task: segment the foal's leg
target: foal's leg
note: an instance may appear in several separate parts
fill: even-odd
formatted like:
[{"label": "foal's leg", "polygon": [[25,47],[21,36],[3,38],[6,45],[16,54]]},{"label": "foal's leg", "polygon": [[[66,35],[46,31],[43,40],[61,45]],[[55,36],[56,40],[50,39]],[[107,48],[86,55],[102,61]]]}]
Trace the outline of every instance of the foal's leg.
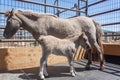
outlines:
[{"label": "foal's leg", "polygon": [[69,53],[68,55],[68,59],[70,67],[70,72],[73,77],[76,75],[76,71],[75,71],[73,59],[74,55],[74,53]]},{"label": "foal's leg", "polygon": [[44,65],[44,69],[43,74],[44,72],[45,77],[49,77],[47,70],[47,59],[46,62]]},{"label": "foal's leg", "polygon": [[90,68],[91,63],[92,65],[92,58],[91,47],[87,39],[86,42],[86,48],[85,46],[88,57],[88,61],[85,67],[85,69],[89,70]]},{"label": "foal's leg", "polygon": [[[40,72],[39,72],[39,75],[42,80],[45,80],[44,73],[43,72],[45,72],[46,75],[48,75],[48,74],[45,67],[47,66],[45,65],[47,61],[47,58],[48,58],[49,54],[47,51],[43,51],[43,53],[40,61]],[[44,71],[45,70],[45,71]]]}]

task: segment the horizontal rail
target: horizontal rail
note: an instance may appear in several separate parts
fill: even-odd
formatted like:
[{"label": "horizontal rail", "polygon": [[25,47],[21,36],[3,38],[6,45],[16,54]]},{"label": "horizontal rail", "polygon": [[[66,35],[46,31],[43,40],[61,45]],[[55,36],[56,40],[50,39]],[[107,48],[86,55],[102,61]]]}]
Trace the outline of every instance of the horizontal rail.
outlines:
[{"label": "horizontal rail", "polygon": [[119,11],[120,9],[120,8],[115,9],[111,10],[110,10],[103,12],[91,15],[88,16],[90,17],[96,16],[100,15],[112,12]]},{"label": "horizontal rail", "polygon": [[17,1],[24,2],[32,4],[40,5],[45,6],[57,8],[67,10],[78,12],[86,13],[84,12],[86,11],[75,10],[63,7],[59,6],[52,5],[41,3],[31,1],[23,0],[14,0]]},{"label": "horizontal rail", "polygon": [[[88,5],[88,7],[101,3],[105,1],[108,1],[106,0],[103,0],[96,2]],[[79,10],[86,8],[85,5],[83,8],[82,6]]]},{"label": "horizontal rail", "polygon": [[5,29],[5,28],[0,26],[0,29]]},{"label": "horizontal rail", "polygon": [[[60,11],[57,13],[55,14],[56,16],[59,12],[59,15],[61,13],[68,11],[69,10],[62,10],[64,11]],[[73,8],[69,8],[72,9],[77,8],[75,7],[71,7]]]},{"label": "horizontal rail", "polygon": [[21,39],[0,39],[0,42],[35,42],[37,40],[33,39],[27,39],[29,40]]},{"label": "horizontal rail", "polygon": [[80,1],[87,2],[89,0],[78,0]]},{"label": "horizontal rail", "polygon": [[102,24],[102,26],[106,26],[111,25],[120,24],[120,22],[116,22],[112,23]]},{"label": "horizontal rail", "polygon": [[117,35],[113,34],[115,35],[105,34],[104,33],[103,37],[109,37],[120,36],[120,34],[115,34]]},{"label": "horizontal rail", "polygon": [[4,12],[0,12],[0,14],[4,14]]}]

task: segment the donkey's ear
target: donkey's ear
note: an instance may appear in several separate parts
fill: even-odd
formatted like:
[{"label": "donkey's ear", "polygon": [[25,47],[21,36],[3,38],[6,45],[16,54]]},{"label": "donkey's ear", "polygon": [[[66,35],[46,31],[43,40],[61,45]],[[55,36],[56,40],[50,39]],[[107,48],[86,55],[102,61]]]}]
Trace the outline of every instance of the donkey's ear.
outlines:
[{"label": "donkey's ear", "polygon": [[12,16],[14,12],[14,8],[12,8],[11,13]]},{"label": "donkey's ear", "polygon": [[8,17],[10,13],[10,11],[5,11],[4,14],[5,17]]}]

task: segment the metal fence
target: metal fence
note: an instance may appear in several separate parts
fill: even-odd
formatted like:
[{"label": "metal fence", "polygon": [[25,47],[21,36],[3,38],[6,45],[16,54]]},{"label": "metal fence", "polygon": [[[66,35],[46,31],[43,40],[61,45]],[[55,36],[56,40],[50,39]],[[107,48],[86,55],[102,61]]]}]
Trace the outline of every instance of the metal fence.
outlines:
[{"label": "metal fence", "polygon": [[106,36],[102,39],[104,39],[104,41],[108,42],[120,39],[120,4],[120,0],[0,0],[0,39],[1,39],[0,43],[0,47],[10,47],[27,46],[33,46],[38,45],[33,38],[30,33],[25,30],[20,29],[12,39],[6,40],[3,38],[3,34],[4,28],[6,24],[6,19],[3,14],[5,10],[11,10],[12,8],[17,9],[31,10],[42,13],[47,13],[54,14],[62,18],[68,18],[78,16],[87,16],[91,17],[95,19],[102,24],[102,28],[103,28],[105,34],[103,35]]},{"label": "metal fence", "polygon": [[115,43],[116,43],[120,44],[120,0],[96,0],[96,2],[93,0],[88,0],[88,4],[89,2],[88,7],[89,7],[88,10],[88,16],[93,18],[97,20],[98,22],[102,24],[102,28],[104,32],[104,41],[107,42],[112,43],[110,42]]}]

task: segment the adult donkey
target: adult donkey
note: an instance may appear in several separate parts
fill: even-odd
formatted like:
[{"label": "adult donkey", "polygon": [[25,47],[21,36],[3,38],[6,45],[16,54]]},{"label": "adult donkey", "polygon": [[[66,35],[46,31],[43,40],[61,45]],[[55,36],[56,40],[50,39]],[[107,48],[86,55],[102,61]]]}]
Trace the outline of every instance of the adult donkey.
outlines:
[{"label": "adult donkey", "polygon": [[[6,27],[4,33],[4,37],[7,38],[11,38],[17,31],[21,27],[30,32],[37,41],[39,40],[40,35],[52,35],[59,38],[72,38],[73,36],[77,36],[81,34],[84,32],[88,39],[87,47],[83,45],[82,46],[86,48],[88,53],[88,62],[86,66],[86,68],[89,68],[91,63],[92,63],[92,60],[91,47],[96,49],[97,53],[99,54],[100,60],[100,70],[104,69],[103,68],[103,64],[104,62],[103,60],[103,56],[102,51],[99,45],[101,42],[101,37],[102,31],[99,24],[94,20],[90,18],[86,17],[79,16],[79,17],[70,18],[66,19],[62,19],[54,15],[46,14],[42,14],[30,11],[18,10],[14,10],[12,9],[11,11],[7,11],[5,14],[7,17],[7,21]],[[78,48],[79,44],[78,46],[76,42],[76,48]]]}]

